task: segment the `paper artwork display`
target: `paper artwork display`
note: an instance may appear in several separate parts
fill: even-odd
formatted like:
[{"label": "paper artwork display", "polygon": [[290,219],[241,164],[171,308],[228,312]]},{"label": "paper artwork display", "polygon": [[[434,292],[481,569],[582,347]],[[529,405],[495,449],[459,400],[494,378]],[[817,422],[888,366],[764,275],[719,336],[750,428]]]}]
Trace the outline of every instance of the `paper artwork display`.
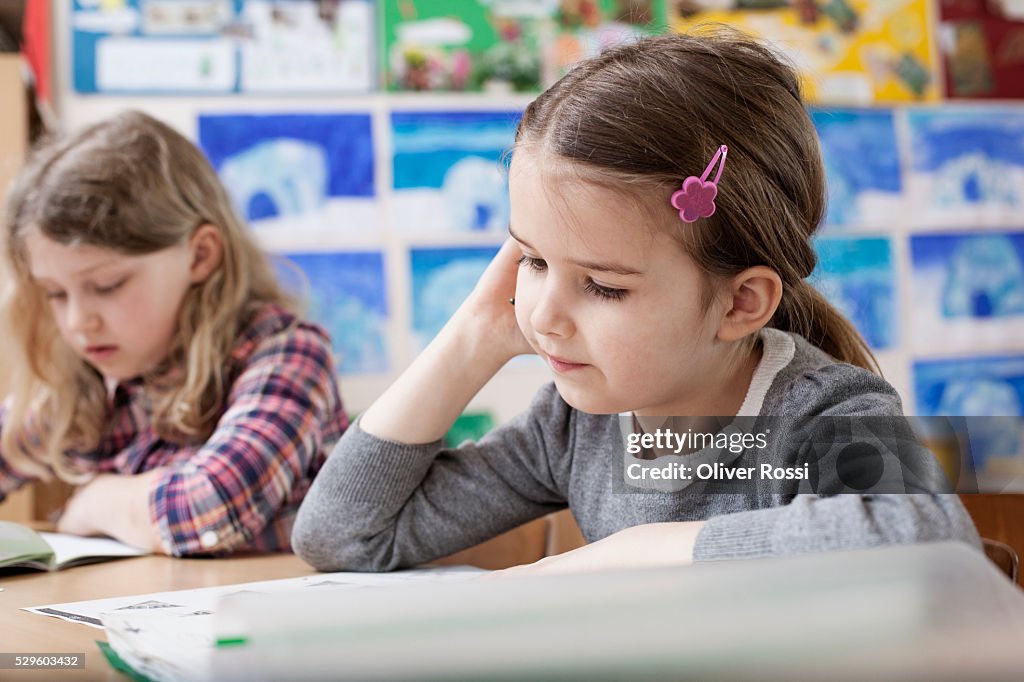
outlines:
[{"label": "paper artwork display", "polygon": [[240,212],[271,248],[287,248],[303,238],[375,235],[379,225],[378,206],[374,194],[374,160],[370,115],[366,114],[253,114],[201,115],[198,122],[199,143],[227,188]]},{"label": "paper artwork display", "polygon": [[815,287],[853,323],[873,349],[887,349],[899,343],[899,334],[895,265],[890,240],[883,238],[818,238],[814,244],[820,261],[810,280]]},{"label": "paper artwork display", "polygon": [[393,154],[393,220],[397,231],[412,234],[433,234],[451,232],[505,231],[509,215],[507,172],[501,159],[511,147],[520,112],[396,112],[391,115]]},{"label": "paper artwork display", "polygon": [[387,88],[397,90],[434,90],[519,92],[540,90],[555,81],[580,59],[598,54],[602,49],[666,29],[666,0],[384,0],[382,61]]},{"label": "paper artwork display", "polygon": [[961,108],[911,110],[907,112],[910,126],[911,171],[908,180],[908,190],[914,207],[913,218],[916,223],[927,226],[1008,225],[1019,223],[1024,207],[1024,113],[1010,108]]},{"label": "paper artwork display", "polygon": [[341,374],[345,375],[387,372],[390,368],[388,338],[389,308],[383,254],[379,252],[334,252],[330,253],[288,253],[286,259],[301,270],[303,282],[296,282],[298,274],[285,263],[278,267],[281,278],[291,290],[306,288],[308,318],[322,326],[330,334],[338,368]]},{"label": "paper artwork display", "polygon": [[943,350],[1010,347],[1019,344],[1024,335],[1024,233],[973,232],[965,234],[915,235],[911,240],[912,280],[912,322],[916,347]]},{"label": "paper artwork display", "polygon": [[826,224],[833,227],[888,226],[904,207],[903,186],[893,112],[886,109],[870,110],[814,109],[810,114],[819,136],[828,181],[828,208]]},{"label": "paper artwork display", "polygon": [[374,88],[375,14],[371,0],[73,0],[70,10],[74,89],[84,93],[325,93],[366,92]]},{"label": "paper artwork display", "polygon": [[[1024,416],[1024,356],[973,357],[914,362],[913,370],[917,412],[921,415],[962,416],[972,417],[959,425],[968,431],[974,467],[983,475],[986,469],[993,473],[1024,475],[1024,457],[1021,453],[1021,446],[1024,442],[1024,420],[1009,418]],[[979,476],[979,484],[984,488],[992,486],[985,485],[984,476]]]},{"label": "paper artwork display", "polygon": [[1020,48],[1024,40],[1024,3],[1014,0],[1007,2],[993,2],[985,0],[941,0],[938,4],[941,21],[938,42],[945,66],[946,96],[953,98],[987,99],[1024,97],[1024,51]]},{"label": "paper artwork display", "polygon": [[675,28],[683,33],[700,24],[711,22],[727,24],[768,41],[785,53],[794,61],[805,78],[805,90],[809,101],[866,104],[890,102],[935,101],[939,96],[938,78],[932,67],[935,62],[933,43],[929,28],[929,0],[831,0],[824,2],[805,0],[680,0],[675,3]]},{"label": "paper artwork display", "polygon": [[410,252],[413,347],[412,351],[417,354],[441,329],[455,311],[472,290],[479,278],[498,251],[498,247],[469,247],[463,248],[414,249]]}]

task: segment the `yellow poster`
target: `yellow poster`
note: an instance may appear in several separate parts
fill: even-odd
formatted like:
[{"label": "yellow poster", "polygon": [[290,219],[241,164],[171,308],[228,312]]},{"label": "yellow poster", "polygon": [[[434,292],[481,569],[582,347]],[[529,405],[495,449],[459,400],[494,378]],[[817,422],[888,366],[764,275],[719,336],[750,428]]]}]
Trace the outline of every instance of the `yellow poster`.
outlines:
[{"label": "yellow poster", "polygon": [[771,42],[797,64],[803,77],[804,92],[809,102],[866,105],[878,103],[921,102],[937,101],[940,93],[936,53],[931,29],[933,18],[930,0],[679,0],[673,4],[675,15],[671,19],[678,31],[685,32],[698,25],[709,23],[724,23]]}]

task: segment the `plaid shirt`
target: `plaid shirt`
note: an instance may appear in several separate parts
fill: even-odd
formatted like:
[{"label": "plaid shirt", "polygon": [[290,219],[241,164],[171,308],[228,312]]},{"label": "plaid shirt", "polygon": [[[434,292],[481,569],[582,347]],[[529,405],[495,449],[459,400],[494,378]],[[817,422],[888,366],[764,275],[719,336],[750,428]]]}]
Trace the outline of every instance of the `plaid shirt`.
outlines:
[{"label": "plaid shirt", "polygon": [[[110,422],[98,448],[91,453],[71,453],[87,469],[105,473],[135,474],[161,467],[168,467],[150,491],[150,518],[159,528],[166,552],[176,556],[227,552],[233,550],[290,551],[290,532],[298,507],[331,448],[349,424],[340,401],[328,336],[318,326],[300,322],[288,328],[295,318],[276,306],[266,306],[241,334],[226,364],[229,394],[214,432],[204,444],[185,446],[163,440],[154,432],[144,387],[140,379],[119,384],[112,394]],[[0,498],[25,480],[0,459]]]}]

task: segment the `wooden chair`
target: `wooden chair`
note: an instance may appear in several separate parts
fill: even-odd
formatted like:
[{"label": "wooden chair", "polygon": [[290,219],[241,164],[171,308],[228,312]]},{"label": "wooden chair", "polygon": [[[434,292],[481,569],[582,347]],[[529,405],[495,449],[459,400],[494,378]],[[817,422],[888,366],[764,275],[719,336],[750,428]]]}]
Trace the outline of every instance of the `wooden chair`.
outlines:
[{"label": "wooden chair", "polygon": [[982,538],[983,546],[987,557],[1001,569],[1009,578],[1014,583],[1018,582],[1019,576],[1019,558],[1016,551],[1011,547],[1005,543],[985,538]]},{"label": "wooden chair", "polygon": [[1013,577],[1017,584],[1024,587],[1024,578],[1019,569],[1019,557],[1024,551],[1024,494],[1002,493],[998,494],[966,494],[959,496],[973,520],[980,535],[984,540],[986,554],[1003,570]]}]

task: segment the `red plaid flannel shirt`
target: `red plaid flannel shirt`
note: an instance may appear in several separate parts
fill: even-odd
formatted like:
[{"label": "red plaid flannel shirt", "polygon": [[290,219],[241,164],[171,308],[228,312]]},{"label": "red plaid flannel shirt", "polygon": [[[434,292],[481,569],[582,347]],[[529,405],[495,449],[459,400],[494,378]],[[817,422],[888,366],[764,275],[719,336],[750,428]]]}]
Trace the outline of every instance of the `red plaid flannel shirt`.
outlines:
[{"label": "red plaid flannel shirt", "polygon": [[[215,430],[205,443],[187,447],[161,439],[153,430],[143,384],[138,380],[119,384],[111,397],[110,423],[96,451],[71,455],[85,469],[106,473],[135,474],[161,467],[168,468],[150,491],[150,518],[159,528],[166,549],[171,555],[212,554],[235,550],[290,551],[290,533],[298,507],[334,443],[348,426],[338,390],[329,339],[321,328],[301,321],[291,326],[295,318],[276,306],[266,306],[241,334],[226,364],[229,393]],[[0,458],[0,497],[27,481]]]}]

